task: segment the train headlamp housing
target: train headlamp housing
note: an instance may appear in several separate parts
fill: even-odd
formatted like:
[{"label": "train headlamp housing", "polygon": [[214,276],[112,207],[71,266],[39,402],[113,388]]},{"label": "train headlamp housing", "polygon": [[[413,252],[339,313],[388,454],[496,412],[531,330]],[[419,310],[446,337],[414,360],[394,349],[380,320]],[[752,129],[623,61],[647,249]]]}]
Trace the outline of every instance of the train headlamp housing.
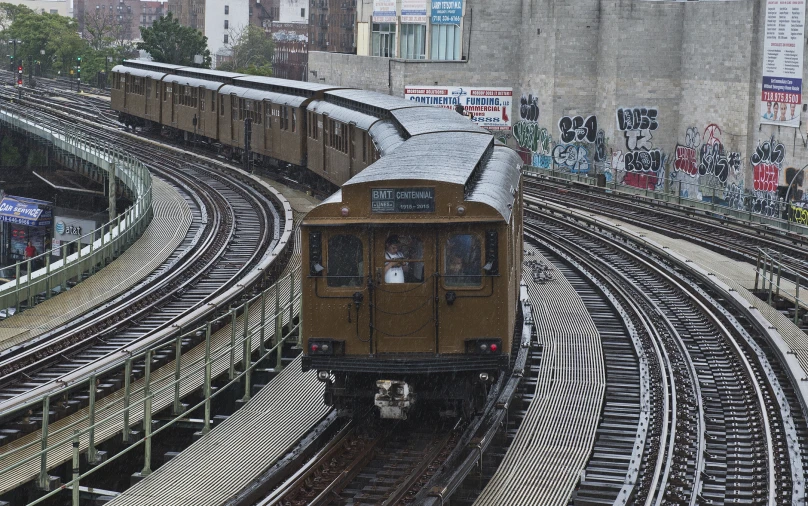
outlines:
[{"label": "train headlamp housing", "polygon": [[307,350],[307,354],[310,356],[321,356],[344,355],[344,341],[327,338],[314,338],[309,340]]},{"label": "train headlamp housing", "polygon": [[465,352],[468,354],[485,354],[489,355],[494,354],[502,354],[502,340],[493,338],[482,338],[480,339],[469,339],[465,341]]}]

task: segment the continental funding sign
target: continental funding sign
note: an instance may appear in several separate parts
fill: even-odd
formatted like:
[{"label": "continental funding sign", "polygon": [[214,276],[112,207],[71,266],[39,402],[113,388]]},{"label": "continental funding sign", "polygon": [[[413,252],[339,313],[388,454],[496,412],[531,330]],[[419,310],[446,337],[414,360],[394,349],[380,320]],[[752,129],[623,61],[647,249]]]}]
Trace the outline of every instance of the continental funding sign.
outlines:
[{"label": "continental funding sign", "polygon": [[802,100],[802,85],[805,19],[805,0],[766,0],[766,7],[761,104],[760,111],[760,123],[798,128],[800,124],[800,112]]},{"label": "continental funding sign", "polygon": [[421,103],[453,110],[470,118],[472,122],[481,127],[492,131],[511,130],[510,116],[513,92],[511,88],[496,88],[441,86],[412,86],[405,86],[404,95],[405,99]]},{"label": "continental funding sign", "polygon": [[371,212],[376,213],[430,213],[435,211],[435,203],[434,188],[417,187],[415,188],[377,188],[371,189]]}]

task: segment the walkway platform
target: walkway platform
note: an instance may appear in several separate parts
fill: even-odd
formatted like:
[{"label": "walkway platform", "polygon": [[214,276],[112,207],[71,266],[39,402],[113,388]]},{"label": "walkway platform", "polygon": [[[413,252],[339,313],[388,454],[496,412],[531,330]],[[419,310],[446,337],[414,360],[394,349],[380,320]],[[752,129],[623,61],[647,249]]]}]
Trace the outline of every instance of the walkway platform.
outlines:
[{"label": "walkway platform", "polygon": [[153,218],[143,235],[120,256],[110,264],[69,290],[29,309],[0,322],[0,351],[13,347],[60,326],[109,301],[134,286],[167,259],[181,242],[190,226],[192,218],[190,209],[181,195],[169,184],[153,176]]},{"label": "walkway platform", "polygon": [[591,454],[606,387],[605,369],[599,333],[582,300],[560,271],[549,261],[526,244],[526,258],[541,261],[552,270],[551,280],[543,284],[534,282],[531,271],[523,274],[533,310],[539,342],[543,347],[541,364],[534,397],[517,434],[498,469],[474,504],[479,505],[566,505]]}]

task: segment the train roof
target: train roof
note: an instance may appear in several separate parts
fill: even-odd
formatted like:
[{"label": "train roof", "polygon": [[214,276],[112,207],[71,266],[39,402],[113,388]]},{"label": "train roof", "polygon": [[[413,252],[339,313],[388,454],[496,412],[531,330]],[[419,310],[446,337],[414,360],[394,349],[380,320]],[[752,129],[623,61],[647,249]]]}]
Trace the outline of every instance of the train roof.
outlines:
[{"label": "train roof", "polygon": [[477,126],[467,117],[448,109],[435,107],[409,107],[392,111],[392,115],[402,126],[410,136],[420,135],[426,133],[452,131],[462,131],[478,133],[488,133],[482,128]]},{"label": "train roof", "polygon": [[307,107],[308,110],[320,114],[328,115],[329,118],[348,124],[352,123],[363,130],[367,130],[380,118],[332,103],[320,100],[314,100]]},{"label": "train roof", "polygon": [[380,116],[382,113],[404,108],[413,107],[433,107],[428,105],[406,100],[401,98],[370,91],[351,89],[338,89],[325,92],[326,100],[351,108],[366,112],[370,114]]},{"label": "train roof", "polygon": [[148,77],[155,80],[160,81],[164,76],[169,75],[165,72],[161,72],[156,70],[147,70],[135,67],[130,67],[122,65],[117,65],[112,69],[112,73],[113,72],[123,73],[139,77]]},{"label": "train roof", "polygon": [[220,93],[229,95],[234,94],[239,97],[259,101],[268,100],[276,104],[282,104],[297,107],[301,105],[306,99],[306,97],[269,91],[255,89],[232,85],[223,85],[219,91]]},{"label": "train roof", "polygon": [[337,86],[283,79],[271,77],[257,76],[248,75],[243,77],[235,78],[236,82],[241,82],[250,83],[250,85],[258,85],[255,87],[265,88],[269,87],[274,88],[286,88],[309,92],[312,94],[316,92],[342,88]]},{"label": "train roof", "polygon": [[381,156],[387,156],[404,143],[405,139],[392,120],[380,120],[373,124],[370,128],[368,132]]},{"label": "train roof", "polygon": [[481,134],[465,132],[445,132],[413,137],[404,142],[403,146],[368,167],[345,183],[343,187],[370,182],[380,182],[405,179],[434,181],[465,185],[469,182],[469,178],[477,167],[486,151],[491,147],[493,138],[490,134]]},{"label": "train roof", "polygon": [[176,83],[182,85],[197,87],[201,87],[212,90],[219,90],[224,84],[220,82],[200,79],[173,74],[169,74],[164,77],[164,82]]},{"label": "train roof", "polygon": [[140,59],[128,59],[123,62],[124,67],[139,68],[147,70],[154,70],[158,71],[162,69],[167,72],[175,70],[184,66],[178,65]]},{"label": "train roof", "polygon": [[514,203],[518,192],[521,173],[522,160],[516,152],[509,148],[502,146],[494,146],[488,155],[482,160],[481,169],[476,174],[468,189],[466,200],[484,203],[492,206],[504,217],[506,221],[510,221]]},{"label": "train roof", "polygon": [[215,70],[185,66],[177,69],[173,72],[177,75],[201,79],[206,79],[232,85],[235,78],[246,76],[245,74]]}]

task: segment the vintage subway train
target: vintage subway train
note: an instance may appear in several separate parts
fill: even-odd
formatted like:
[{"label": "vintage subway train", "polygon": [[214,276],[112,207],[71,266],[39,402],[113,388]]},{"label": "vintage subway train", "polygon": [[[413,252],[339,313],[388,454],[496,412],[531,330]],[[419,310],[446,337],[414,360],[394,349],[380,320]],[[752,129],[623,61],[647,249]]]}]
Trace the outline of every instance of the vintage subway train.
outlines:
[{"label": "vintage subway train", "polygon": [[[276,168],[287,163],[303,180],[341,188],[310,212],[302,223],[303,285],[303,368],[316,370],[326,385],[326,402],[346,414],[376,405],[383,417],[406,418],[414,405],[433,405],[445,413],[467,413],[478,408],[488,385],[508,368],[517,312],[522,258],[522,209],[520,159],[512,150],[496,143],[492,135],[456,113],[373,92],[129,60],[113,70],[112,104],[125,122],[186,136],[195,134],[240,155],[247,146],[258,163]],[[249,147],[244,139],[246,123],[250,131]]]}]

